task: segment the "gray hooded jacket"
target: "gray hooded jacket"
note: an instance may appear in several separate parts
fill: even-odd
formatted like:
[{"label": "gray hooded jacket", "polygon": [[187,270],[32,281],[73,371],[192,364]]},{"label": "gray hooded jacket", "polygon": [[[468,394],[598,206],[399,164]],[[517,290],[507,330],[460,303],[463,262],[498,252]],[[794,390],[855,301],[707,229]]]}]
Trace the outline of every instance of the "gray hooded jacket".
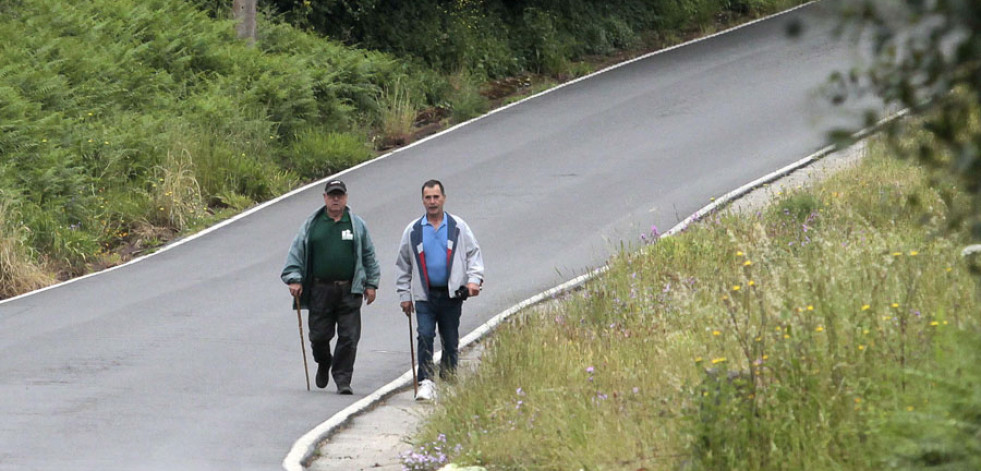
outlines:
[{"label": "gray hooded jacket", "polygon": [[[480,248],[471,230],[465,220],[444,212],[447,222],[448,254],[433,254],[428,256],[448,256],[449,283],[450,298],[456,297],[455,290],[469,283],[481,284],[483,280],[484,267]],[[409,224],[403,232],[396,264],[397,271],[396,288],[401,302],[408,301],[427,301],[429,288],[428,277],[426,273],[425,254],[422,241],[422,223],[425,216]]]}]

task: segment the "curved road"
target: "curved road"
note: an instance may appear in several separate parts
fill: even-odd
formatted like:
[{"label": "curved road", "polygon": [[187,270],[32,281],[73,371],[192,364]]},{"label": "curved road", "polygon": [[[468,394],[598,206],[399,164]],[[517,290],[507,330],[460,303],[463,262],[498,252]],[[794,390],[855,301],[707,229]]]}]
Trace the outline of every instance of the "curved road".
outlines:
[{"label": "curved road", "polygon": [[[405,372],[409,365],[407,326],[392,288],[397,239],[410,219],[422,215],[419,187],[427,178],[439,178],[447,185],[447,209],[469,220],[482,245],[487,269],[484,295],[467,302],[462,329],[467,332],[513,304],[602,264],[622,241],[633,243],[654,224],[665,229],[727,191],[810,154],[825,144],[824,133],[837,122],[857,122],[826,105],[813,93],[833,69],[847,67],[854,59],[851,49],[831,39],[831,23],[821,19],[819,4],[620,67],[534,98],[346,173],[351,205],[370,225],[384,271],[378,302],[363,310],[364,331],[354,379],[355,396],[337,396],[331,388],[306,392],[295,315],[286,289],[278,279],[287,246],[303,218],[321,202],[319,184],[140,262],[0,304],[0,470],[276,470],[295,439],[346,406]],[[804,18],[809,26],[802,40],[788,41],[783,32],[789,18]]]}]

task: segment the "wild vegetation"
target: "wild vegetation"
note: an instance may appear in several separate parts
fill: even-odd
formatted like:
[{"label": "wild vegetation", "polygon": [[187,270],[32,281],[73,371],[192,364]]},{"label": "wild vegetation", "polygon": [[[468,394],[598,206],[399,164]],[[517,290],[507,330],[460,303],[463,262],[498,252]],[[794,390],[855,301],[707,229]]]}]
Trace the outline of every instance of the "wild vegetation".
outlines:
[{"label": "wild vegetation", "polygon": [[[406,467],[425,470],[449,459],[501,469],[750,469],[981,468],[979,326],[975,260],[958,255],[971,236],[962,223],[977,216],[978,148],[976,2],[877,2],[906,8],[907,17],[937,31],[922,43],[903,42],[891,10],[856,1],[855,17],[876,29],[881,62],[866,83],[860,74],[838,78],[848,92],[864,83],[893,102],[931,113],[926,125],[934,139],[894,139],[890,148],[952,173],[928,173],[876,153],[861,170],[844,173],[822,186],[783,197],[774,207],[753,216],[718,215],[680,236],[660,240],[639,253],[618,254],[609,273],[569,299],[515,319],[493,337],[481,371],[462,379],[418,437],[419,451],[405,459]],[[0,3],[0,299],[122,261],[254,204],[410,141],[421,129],[471,119],[501,99],[585,73],[624,54],[666,45],[737,19],[801,3],[793,0],[571,0],[272,1],[261,19],[254,48],[236,38],[223,0],[8,0]]]},{"label": "wild vegetation", "polygon": [[[120,262],[295,187],[349,167],[446,124],[472,118],[515,91],[530,91],[593,70],[581,61],[584,53],[607,52],[627,46],[649,47],[632,39],[654,36],[667,41],[716,26],[721,16],[753,15],[794,2],[783,0],[694,0],[630,2],[630,11],[617,12],[604,2],[363,2],[277,2],[261,16],[254,48],[236,37],[228,12],[231,2],[204,0],[97,0],[81,2],[11,0],[0,4],[0,210],[0,297],[6,297]],[[606,13],[589,28],[597,38],[569,36],[576,21],[586,21],[599,8]],[[374,36],[335,35],[325,20],[350,17],[345,31],[372,29]],[[659,12],[674,11],[669,23],[664,16],[635,16],[645,5]],[[512,28],[503,22],[515,15],[530,19]],[[317,32],[348,40],[348,45],[320,36]],[[633,18],[628,25],[617,17]]]},{"label": "wild vegetation", "polygon": [[981,1],[927,2],[919,0],[882,1],[878,0],[840,1],[846,31],[863,33],[872,38],[871,50],[874,60],[867,68],[836,75],[833,81],[839,86],[839,101],[871,92],[893,106],[908,109],[923,120],[922,127],[933,139],[913,149],[905,145],[900,127],[887,127],[888,135],[898,138],[892,140],[892,150],[898,155],[915,158],[927,167],[943,170],[957,177],[966,192],[972,195],[972,204],[951,219],[956,222],[967,219],[972,224],[975,237],[981,237],[981,122],[981,60]]},{"label": "wild vegetation", "polygon": [[415,84],[424,76],[387,55],[341,47],[274,21],[264,24],[261,44],[253,49],[235,38],[229,21],[215,21],[186,2],[161,0],[69,2],[39,0],[5,5],[0,20],[0,186],[7,216],[3,243],[18,247],[18,258],[4,260],[4,266],[32,261],[64,278],[116,262],[128,251],[146,249],[182,231],[194,230],[225,215],[287,191],[301,181],[339,170],[372,156],[366,144],[368,127],[381,120],[385,97],[378,92],[398,79]]},{"label": "wild vegetation", "polygon": [[937,176],[887,155],[880,145],[859,168],[843,172],[820,185],[783,194],[769,207],[755,214],[721,214],[709,217],[677,236],[660,239],[638,252],[615,255],[608,272],[564,300],[544,305],[510,321],[490,337],[479,369],[445,390],[442,401],[414,439],[417,449],[402,458],[407,470],[437,469],[439,463],[481,464],[490,469],[714,469],[779,470],[804,469],[978,469],[981,464],[981,405],[978,343],[981,338],[977,279],[968,273],[975,260],[960,256],[971,235],[965,225],[949,226],[952,205],[964,205],[971,199],[949,177]]},{"label": "wild vegetation", "polygon": [[734,16],[760,14],[801,2],[781,0],[630,0],[615,2],[588,0],[421,0],[410,2],[391,0],[364,0],[353,2],[314,2],[299,0],[272,0],[272,4],[295,24],[300,24],[347,43],[420,59],[430,66],[445,73],[467,70],[484,77],[499,78],[527,72],[568,75],[572,62],[587,55],[606,54],[647,44],[672,42],[695,28],[705,27]]}]

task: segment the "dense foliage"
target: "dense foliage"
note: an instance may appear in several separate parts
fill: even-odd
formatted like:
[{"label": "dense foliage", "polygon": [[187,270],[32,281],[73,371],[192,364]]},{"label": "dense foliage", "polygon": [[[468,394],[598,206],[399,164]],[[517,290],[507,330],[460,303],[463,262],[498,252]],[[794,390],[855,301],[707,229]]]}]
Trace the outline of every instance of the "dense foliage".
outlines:
[{"label": "dense foliage", "polygon": [[0,22],[0,188],[9,215],[18,214],[17,223],[8,224],[4,239],[16,239],[35,252],[67,264],[68,274],[82,272],[98,255],[134,239],[137,231],[178,231],[207,220],[214,211],[226,206],[241,207],[283,193],[299,180],[316,178],[359,162],[370,155],[363,129],[381,120],[384,87],[407,75],[405,67],[389,56],[351,49],[305,34],[284,24],[265,23],[255,49],[236,39],[230,21],[216,21],[186,2],[161,0],[100,0],[81,2],[36,0],[5,5]]},{"label": "dense foliage", "polygon": [[588,54],[601,54],[638,45],[645,33],[672,35],[691,28],[710,24],[717,15],[756,13],[797,2],[778,0],[632,0],[613,2],[601,0],[420,0],[409,2],[394,0],[269,0],[275,7],[297,23],[306,25],[330,37],[366,47],[420,58],[435,68],[448,72],[463,68],[495,77],[527,70],[550,73],[562,73],[567,61]]}]

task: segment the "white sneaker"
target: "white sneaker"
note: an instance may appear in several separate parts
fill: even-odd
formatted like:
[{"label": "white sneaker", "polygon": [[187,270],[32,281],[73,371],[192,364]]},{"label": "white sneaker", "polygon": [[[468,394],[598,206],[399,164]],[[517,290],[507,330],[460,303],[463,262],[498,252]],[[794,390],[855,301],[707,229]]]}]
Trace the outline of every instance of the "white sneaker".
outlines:
[{"label": "white sneaker", "polygon": [[418,401],[430,401],[435,399],[437,394],[436,390],[436,386],[434,382],[427,379],[420,382],[415,399]]}]

